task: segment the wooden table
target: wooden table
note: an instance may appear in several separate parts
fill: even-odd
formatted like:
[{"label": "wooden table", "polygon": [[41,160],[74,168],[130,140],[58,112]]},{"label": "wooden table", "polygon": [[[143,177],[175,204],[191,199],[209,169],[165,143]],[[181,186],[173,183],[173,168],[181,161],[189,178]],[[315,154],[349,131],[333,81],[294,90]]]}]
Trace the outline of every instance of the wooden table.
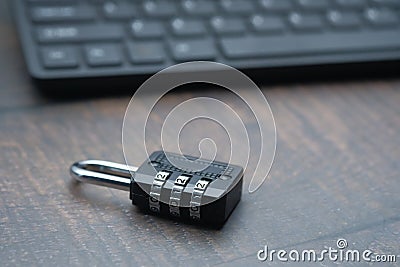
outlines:
[{"label": "wooden table", "polygon": [[[267,245],[271,249],[310,249],[321,250],[327,247],[336,248],[337,238],[346,238],[349,248],[398,255],[400,251],[400,137],[400,80],[359,80],[350,82],[282,84],[262,88],[270,103],[276,122],[278,137],[276,158],[267,182],[254,194],[244,193],[240,203],[222,230],[211,230],[179,223],[143,214],[131,205],[126,192],[74,183],[69,174],[69,166],[74,161],[87,158],[109,159],[122,162],[121,127],[124,112],[129,100],[129,95],[70,101],[55,101],[41,96],[33,86],[27,74],[14,28],[3,0],[0,5],[0,202],[0,261],[2,266],[15,265],[110,265],[183,266],[272,264],[257,261],[257,251]],[[195,92],[179,92],[169,96],[169,103],[195,95]],[[334,265],[333,261],[324,261],[325,265]]]}]

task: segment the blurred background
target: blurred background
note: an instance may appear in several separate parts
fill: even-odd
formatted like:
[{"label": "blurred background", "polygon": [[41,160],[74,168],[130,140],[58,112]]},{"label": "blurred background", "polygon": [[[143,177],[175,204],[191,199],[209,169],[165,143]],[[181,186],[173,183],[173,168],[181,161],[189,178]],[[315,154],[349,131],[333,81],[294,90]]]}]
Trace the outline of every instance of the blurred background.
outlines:
[{"label": "blurred background", "polygon": [[[221,266],[266,265],[257,260],[257,252],[266,245],[273,249],[323,249],[328,246],[334,247],[338,238],[346,238],[350,249],[366,249],[383,254],[399,254],[400,214],[399,178],[400,138],[400,81],[399,77],[400,39],[400,0],[188,0],[176,1],[36,0],[0,1],[0,256],[3,266],[28,265],[68,265]],[[123,118],[131,96],[147,77],[168,66],[194,60],[217,61],[237,68],[253,79],[269,102],[275,121],[277,133],[277,148],[274,163],[265,183],[253,194],[243,193],[241,201],[223,228],[217,231],[143,214],[132,205],[126,192],[74,183],[69,174],[69,166],[77,160],[96,158],[124,163],[121,140]],[[172,108],[186,100],[206,96],[222,101],[236,111],[249,131],[250,138],[257,141],[257,127],[252,110],[263,111],[265,106],[249,107],[237,96],[217,86],[195,84],[178,88],[160,99],[149,118],[147,142],[152,150],[160,149],[160,128]],[[210,136],[223,147],[222,160],[230,148],[224,130],[213,123],[196,121],[183,130],[182,149],[194,154],[198,153],[198,140]],[[132,149],[134,165],[140,165],[146,158]],[[245,172],[245,179],[255,169],[257,159],[253,158]],[[146,116],[146,107],[137,105],[137,117]],[[144,103],[158,92],[150,91],[142,99]],[[132,129],[133,144],[143,142],[134,138],[139,129]],[[220,114],[229,125],[232,118],[225,114]],[[241,95],[249,94],[248,88],[241,88]],[[205,72],[213,70],[197,69],[190,72]],[[166,132],[166,139],[177,138]],[[329,267],[337,263],[323,262]],[[239,149],[246,144],[239,141]],[[357,266],[365,263],[348,263]]]},{"label": "blurred background", "polygon": [[[382,73],[392,73],[398,69],[399,52],[400,42],[399,26],[400,16],[400,4],[398,0],[250,0],[206,0],[202,1],[190,0],[175,1],[157,0],[130,1],[126,0],[55,0],[10,1],[10,11],[15,22],[28,73],[40,87],[55,94],[64,89],[79,88],[80,92],[91,90],[96,93],[101,89],[110,91],[139,84],[143,79],[168,66],[182,62],[207,60],[221,62],[246,72],[259,81],[286,80],[304,78],[319,78],[327,76],[338,78]],[[8,13],[7,6],[2,11]]]}]

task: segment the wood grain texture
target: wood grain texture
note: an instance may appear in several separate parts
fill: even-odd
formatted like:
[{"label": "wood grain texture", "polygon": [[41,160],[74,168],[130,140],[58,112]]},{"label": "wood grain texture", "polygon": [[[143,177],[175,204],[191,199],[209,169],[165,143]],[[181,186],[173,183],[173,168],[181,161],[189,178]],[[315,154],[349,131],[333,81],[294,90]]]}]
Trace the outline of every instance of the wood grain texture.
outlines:
[{"label": "wood grain texture", "polygon": [[[5,111],[0,114],[1,130],[0,148],[1,162],[0,174],[1,214],[0,257],[6,265],[30,263],[69,265],[87,264],[176,265],[257,264],[255,253],[266,243],[273,248],[321,248],[335,244],[336,238],[345,237],[356,248],[369,248],[382,253],[398,253],[400,197],[399,172],[400,141],[398,137],[400,126],[399,115],[400,81],[375,81],[344,84],[280,87],[265,90],[274,112],[278,133],[278,146],[276,158],[268,181],[254,194],[245,193],[241,202],[221,231],[215,231],[186,225],[142,214],[131,205],[126,192],[73,183],[67,169],[73,161],[88,158],[110,159],[123,162],[120,138],[122,118],[129,98],[118,98],[60,104],[19,110]],[[179,99],[184,97],[178,93],[168,97]]]},{"label": "wood grain texture", "polygon": [[[278,135],[278,144],[276,158],[268,180],[255,194],[244,193],[242,200],[224,227],[218,231],[183,224],[142,214],[130,202],[126,192],[75,183],[69,176],[69,166],[74,161],[87,158],[108,159],[123,163],[120,127],[129,97],[116,97],[60,103],[52,102],[37,95],[28,79],[9,18],[0,17],[0,68],[1,72],[0,87],[0,260],[2,266],[25,265],[71,265],[196,266],[219,265],[225,266],[266,265],[271,263],[257,261],[256,252],[267,244],[274,249],[322,249],[327,246],[335,246],[337,238],[346,238],[353,249],[368,249],[378,253],[400,254],[400,176],[400,80],[357,81],[342,83],[280,85],[262,88],[274,113]],[[159,105],[159,112],[167,111],[171,104],[198,95],[198,91],[171,94]],[[235,99],[220,91],[219,96],[229,104],[236,105]],[[161,118],[154,117],[154,128],[163,123]],[[5,15],[4,5],[1,1],[0,11]],[[245,116],[248,124],[252,123],[251,118]],[[328,266],[336,266],[331,262],[324,262]]]}]

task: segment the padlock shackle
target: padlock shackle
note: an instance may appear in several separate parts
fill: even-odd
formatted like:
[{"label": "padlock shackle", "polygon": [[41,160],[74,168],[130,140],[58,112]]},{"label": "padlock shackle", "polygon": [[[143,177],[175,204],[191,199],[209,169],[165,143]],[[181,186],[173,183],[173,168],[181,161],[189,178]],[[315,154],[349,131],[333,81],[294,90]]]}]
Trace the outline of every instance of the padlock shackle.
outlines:
[{"label": "padlock shackle", "polygon": [[117,189],[126,191],[130,191],[131,177],[132,177],[131,173],[137,171],[137,167],[130,166],[123,164],[100,160],[83,160],[85,161],[80,161],[73,164],[70,169],[71,176],[80,182],[88,183]]}]

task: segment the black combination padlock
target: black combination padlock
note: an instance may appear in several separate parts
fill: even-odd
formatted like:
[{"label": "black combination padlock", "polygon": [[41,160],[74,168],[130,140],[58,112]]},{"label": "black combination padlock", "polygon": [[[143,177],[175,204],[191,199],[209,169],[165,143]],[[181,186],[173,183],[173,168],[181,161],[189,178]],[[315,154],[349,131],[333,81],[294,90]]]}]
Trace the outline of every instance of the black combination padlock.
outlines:
[{"label": "black combination padlock", "polygon": [[88,160],[75,163],[71,166],[71,175],[79,181],[105,186],[128,191],[133,204],[138,206],[142,211],[157,215],[164,216],[192,223],[199,223],[218,228],[222,226],[234,209],[240,200],[241,196],[243,180],[243,167],[221,162],[205,160],[190,156],[182,155],[161,151],[156,151],[138,168],[112,162],[96,160]]}]

